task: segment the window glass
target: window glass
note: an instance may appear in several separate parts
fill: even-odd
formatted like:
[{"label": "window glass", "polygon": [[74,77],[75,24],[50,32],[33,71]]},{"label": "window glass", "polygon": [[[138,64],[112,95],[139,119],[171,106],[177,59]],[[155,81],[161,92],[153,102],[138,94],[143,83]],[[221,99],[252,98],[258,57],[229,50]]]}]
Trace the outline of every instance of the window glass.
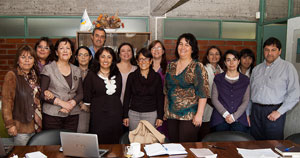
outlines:
[{"label": "window glass", "polygon": [[24,18],[0,18],[0,36],[25,36],[24,22]]},{"label": "window glass", "polygon": [[255,39],[256,37],[256,23],[250,23],[232,22],[223,22],[222,25],[222,38],[237,39]]}]

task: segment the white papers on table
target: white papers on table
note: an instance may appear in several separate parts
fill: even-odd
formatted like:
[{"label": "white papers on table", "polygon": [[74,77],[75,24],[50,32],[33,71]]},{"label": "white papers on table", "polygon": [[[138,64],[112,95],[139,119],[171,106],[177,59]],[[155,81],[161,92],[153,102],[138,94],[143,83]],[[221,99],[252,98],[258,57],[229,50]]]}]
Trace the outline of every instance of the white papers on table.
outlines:
[{"label": "white papers on table", "polygon": [[154,143],[155,144],[145,145],[144,149],[145,149],[147,155],[150,156],[167,155],[174,155],[187,154],[184,147],[180,144],[173,143],[167,144]]},{"label": "white papers on table", "polygon": [[239,154],[242,155],[243,158],[280,158],[280,156],[273,151],[273,150],[269,148],[265,149],[247,149],[237,148]]},{"label": "white papers on table", "polygon": [[199,157],[206,158],[217,158],[217,154],[214,154],[210,149],[206,148],[197,148],[199,149],[194,148],[190,148],[190,149],[195,156],[201,158]]},{"label": "white papers on table", "polygon": [[25,154],[25,158],[46,158],[48,157],[39,151],[37,151],[35,152],[27,153]]}]

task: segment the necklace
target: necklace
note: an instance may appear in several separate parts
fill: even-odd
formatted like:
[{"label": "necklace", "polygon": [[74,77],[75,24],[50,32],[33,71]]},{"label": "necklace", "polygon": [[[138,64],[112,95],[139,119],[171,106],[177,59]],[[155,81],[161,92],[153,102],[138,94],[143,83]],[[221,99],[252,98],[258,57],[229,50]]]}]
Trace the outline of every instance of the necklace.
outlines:
[{"label": "necklace", "polygon": [[108,77],[110,73],[110,72],[105,73],[100,70],[99,69],[100,74],[101,74],[106,77]]}]

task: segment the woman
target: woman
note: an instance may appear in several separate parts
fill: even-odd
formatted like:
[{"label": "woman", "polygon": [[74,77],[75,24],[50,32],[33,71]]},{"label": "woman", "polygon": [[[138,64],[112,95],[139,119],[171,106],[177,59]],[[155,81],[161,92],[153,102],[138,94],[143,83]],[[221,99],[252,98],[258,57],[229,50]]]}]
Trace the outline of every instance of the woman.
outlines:
[{"label": "woman", "polygon": [[177,60],[169,63],[167,67],[164,90],[166,98],[165,109],[165,118],[167,118],[169,137],[171,142],[193,142],[197,141],[197,136],[200,125],[201,127],[204,109],[206,102],[207,98],[209,95],[209,90],[206,71],[203,65],[199,62],[197,62],[198,56],[198,51],[197,40],[193,35],[189,33],[185,33],[178,38],[176,46],[175,53]]},{"label": "woman", "polygon": [[163,95],[162,82],[159,74],[155,72],[152,68],[152,53],[145,48],[143,48],[136,54],[136,59],[138,62],[138,69],[129,75],[127,82],[126,87],[124,102],[124,115],[123,124],[128,127],[130,131],[136,129],[140,120],[146,120],[154,126],[158,127],[162,125],[163,115]]},{"label": "woman", "polygon": [[39,69],[39,72],[42,72],[43,68],[46,64],[48,64],[54,60],[54,55],[55,57],[54,51],[54,47],[51,40],[47,37],[42,37],[36,42],[35,46],[35,50],[37,55],[38,60],[37,61]]},{"label": "woman", "polygon": [[66,129],[72,131],[77,131],[78,122],[80,110],[79,104],[83,97],[83,93],[81,73],[80,69],[74,65],[69,62],[73,57],[74,46],[72,41],[68,38],[61,38],[56,42],[55,46],[56,56],[56,60],[49,64],[45,66],[41,74],[41,88],[43,92],[41,96],[44,100],[43,107],[43,129]]},{"label": "woman", "polygon": [[[75,57],[75,61],[74,65],[79,66],[81,73],[82,80],[84,81],[85,78],[91,65],[92,54],[89,48],[85,46],[81,46],[76,50]],[[89,127],[90,113],[90,108],[81,101],[80,104],[80,109],[81,111],[79,115],[79,120],[77,132],[84,133],[88,132]]]},{"label": "woman", "polygon": [[249,78],[243,74],[239,73],[237,69],[240,62],[239,57],[237,52],[233,50],[228,50],[223,56],[225,63],[226,68],[226,72],[224,72],[215,76],[213,85],[212,90],[212,101],[214,108],[211,118],[211,125],[215,131],[236,131],[247,132],[248,128],[248,124],[245,111],[247,107],[249,100],[250,91],[249,82]]},{"label": "woman", "polygon": [[240,72],[245,75],[249,77],[250,78],[252,71],[254,67],[255,61],[255,56],[252,50],[250,49],[242,49],[240,53],[240,57],[241,61],[239,67],[239,72]]},{"label": "woman", "polygon": [[118,51],[118,53],[117,54],[119,58],[117,65],[118,68],[122,76],[122,88],[121,97],[121,101],[123,104],[125,89],[126,89],[126,85],[127,79],[129,74],[137,69],[136,62],[134,58],[134,54],[133,47],[130,43],[123,43],[119,46]]},{"label": "woman", "polygon": [[41,107],[39,98],[40,92],[39,77],[37,63],[37,59],[36,55],[34,51],[31,47],[27,45],[22,45],[17,51],[14,68],[13,70],[8,72],[5,76],[3,85],[2,90],[2,114],[5,126],[9,135],[13,136],[15,145],[26,145],[29,139],[35,132],[39,132],[42,128],[41,113]]},{"label": "woman", "polygon": [[[221,59],[222,55],[222,54],[221,50],[217,47],[216,46],[212,46],[207,49],[206,53],[203,58],[202,62],[207,72],[208,76],[209,87],[210,93],[212,88],[213,82],[215,75],[216,75],[223,72],[222,68],[223,66],[223,60]],[[213,109],[213,106],[210,98],[208,98],[206,107],[205,108],[203,116],[203,122],[199,132],[199,141],[201,141],[204,137],[206,135],[210,133],[210,120]]]},{"label": "woman", "polygon": [[[162,80],[162,85],[164,85],[165,76],[166,72],[167,64],[168,64],[166,59],[165,48],[162,42],[158,40],[155,40],[151,42],[148,48],[149,52],[150,50],[153,57],[153,59],[152,68],[153,68],[155,72],[159,73]],[[167,124],[166,121],[163,121],[163,124],[157,128],[157,130],[164,134],[167,138],[168,136]]]},{"label": "woman", "polygon": [[166,72],[167,64],[168,64],[166,59],[165,48],[162,42],[158,40],[156,40],[150,43],[148,50],[152,52],[151,53],[153,57],[153,67],[154,71],[160,74],[163,83],[164,85],[164,81]]},{"label": "woman", "polygon": [[122,114],[123,116],[122,104],[120,98],[122,86],[122,78],[120,73],[116,65],[116,56],[114,52],[111,48],[107,47],[101,47],[96,53],[91,68],[86,77],[84,83],[84,103],[90,105],[90,123],[89,132],[93,133],[98,135],[99,144],[118,144],[120,138],[122,134]]}]

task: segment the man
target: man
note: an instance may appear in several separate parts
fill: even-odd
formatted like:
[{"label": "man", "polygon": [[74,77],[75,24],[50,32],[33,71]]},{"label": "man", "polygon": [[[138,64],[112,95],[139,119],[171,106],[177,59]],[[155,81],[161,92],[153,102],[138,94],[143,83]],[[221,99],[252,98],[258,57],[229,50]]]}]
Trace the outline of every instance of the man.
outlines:
[{"label": "man", "polygon": [[104,45],[106,40],[106,33],[104,29],[102,28],[96,27],[96,29],[95,27],[91,36],[91,38],[93,45],[88,48],[91,50],[93,58],[95,54],[101,47],[105,46]]},{"label": "man", "polygon": [[284,138],[283,132],[286,115],[285,113],[292,108],[298,103],[300,94],[299,88],[299,84],[298,75],[296,70],[294,66],[290,63],[280,58],[281,51],[281,44],[279,40],[273,37],[266,40],[263,46],[264,50],[264,55],[265,59],[263,63],[260,64],[253,69],[250,81],[251,83],[251,93],[252,109],[250,118],[251,122],[251,133],[254,138],[258,140],[279,140]]}]

